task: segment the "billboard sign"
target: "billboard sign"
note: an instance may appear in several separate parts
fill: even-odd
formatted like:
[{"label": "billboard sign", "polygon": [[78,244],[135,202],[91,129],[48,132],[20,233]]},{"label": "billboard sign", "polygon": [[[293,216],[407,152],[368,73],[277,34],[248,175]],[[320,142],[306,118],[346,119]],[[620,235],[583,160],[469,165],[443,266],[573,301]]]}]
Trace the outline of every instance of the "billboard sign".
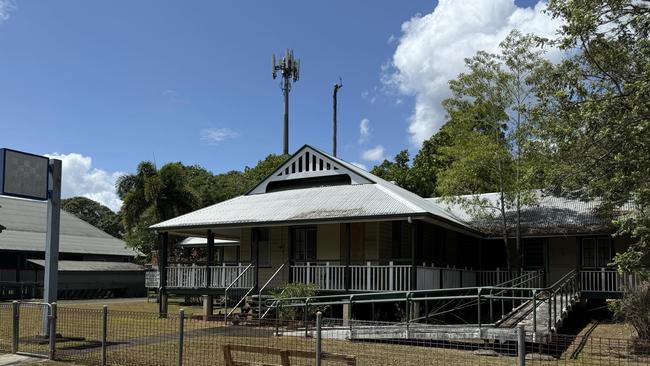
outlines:
[{"label": "billboard sign", "polygon": [[5,195],[41,200],[48,200],[48,173],[49,159],[46,157],[4,148],[0,150],[0,194]]}]

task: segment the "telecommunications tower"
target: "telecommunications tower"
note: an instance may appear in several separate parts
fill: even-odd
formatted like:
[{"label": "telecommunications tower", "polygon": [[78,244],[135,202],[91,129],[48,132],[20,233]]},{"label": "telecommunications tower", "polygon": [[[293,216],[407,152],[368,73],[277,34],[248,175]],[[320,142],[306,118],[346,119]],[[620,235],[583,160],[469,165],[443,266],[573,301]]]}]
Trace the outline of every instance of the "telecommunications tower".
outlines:
[{"label": "telecommunications tower", "polygon": [[273,79],[276,79],[278,71],[281,73],[282,81],[281,87],[284,97],[284,122],[283,145],[283,154],[288,154],[289,152],[288,146],[289,100],[289,93],[291,89],[291,81],[295,82],[299,80],[300,61],[294,58],[292,50],[287,49],[284,57],[277,63],[275,55],[273,53],[273,72],[272,70]]}]

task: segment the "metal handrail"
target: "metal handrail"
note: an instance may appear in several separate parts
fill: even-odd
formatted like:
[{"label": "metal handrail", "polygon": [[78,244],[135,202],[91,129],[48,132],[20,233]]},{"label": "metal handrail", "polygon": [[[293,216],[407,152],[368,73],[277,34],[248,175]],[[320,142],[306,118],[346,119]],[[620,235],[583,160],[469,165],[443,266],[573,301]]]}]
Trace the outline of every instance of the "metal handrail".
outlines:
[{"label": "metal handrail", "polygon": [[281,265],[258,291],[258,315],[259,319],[261,319],[268,313],[268,309],[262,316],[262,299],[261,297],[262,293],[270,283],[284,267],[288,264],[289,260],[287,260]]},{"label": "metal handrail", "polygon": [[[250,269],[253,264],[254,263],[250,263],[232,282],[228,285],[224,291],[224,311],[225,317],[224,321],[227,321],[228,316],[233,312],[228,313],[228,304],[227,306],[228,300],[227,293],[230,288]],[[241,304],[241,299],[233,309],[233,311],[240,302]],[[249,294],[251,292],[254,287],[254,286],[249,290]]]}]

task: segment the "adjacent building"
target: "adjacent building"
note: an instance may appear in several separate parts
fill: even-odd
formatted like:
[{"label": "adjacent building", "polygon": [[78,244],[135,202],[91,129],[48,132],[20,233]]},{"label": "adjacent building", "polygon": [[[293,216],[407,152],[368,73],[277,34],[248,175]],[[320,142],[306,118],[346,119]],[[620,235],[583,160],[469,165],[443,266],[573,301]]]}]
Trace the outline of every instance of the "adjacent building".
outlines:
[{"label": "adjacent building", "polygon": [[[59,298],[96,297],[143,296],[145,292],[143,266],[132,263],[137,254],[134,250],[127,248],[124,241],[117,239],[71,214],[62,210],[60,224],[59,289]],[[42,291],[46,222],[46,202],[4,196],[0,196],[0,221],[5,227],[0,236],[0,297],[12,298],[39,297]]]}]

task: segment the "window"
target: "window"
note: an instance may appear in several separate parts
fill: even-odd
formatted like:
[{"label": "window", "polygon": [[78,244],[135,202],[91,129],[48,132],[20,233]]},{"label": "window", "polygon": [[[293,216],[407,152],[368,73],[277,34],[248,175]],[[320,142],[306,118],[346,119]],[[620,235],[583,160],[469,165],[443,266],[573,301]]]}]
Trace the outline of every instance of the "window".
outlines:
[{"label": "window", "polygon": [[543,240],[539,239],[528,239],[523,241],[523,265],[525,269],[530,270],[537,270],[545,268],[545,248]]},{"label": "window", "polygon": [[611,253],[611,239],[606,237],[602,238],[584,238],[582,241],[582,267],[596,267],[598,268],[605,267],[610,263],[612,258]]},{"label": "window", "polygon": [[309,228],[294,228],[292,231],[292,256],[293,260],[306,262],[311,261],[315,261],[317,256],[316,253],[316,243],[317,233],[316,228],[311,227]]},{"label": "window", "polygon": [[255,230],[257,235],[258,261],[258,266],[271,266],[271,248],[270,237],[268,228],[259,228]]}]

